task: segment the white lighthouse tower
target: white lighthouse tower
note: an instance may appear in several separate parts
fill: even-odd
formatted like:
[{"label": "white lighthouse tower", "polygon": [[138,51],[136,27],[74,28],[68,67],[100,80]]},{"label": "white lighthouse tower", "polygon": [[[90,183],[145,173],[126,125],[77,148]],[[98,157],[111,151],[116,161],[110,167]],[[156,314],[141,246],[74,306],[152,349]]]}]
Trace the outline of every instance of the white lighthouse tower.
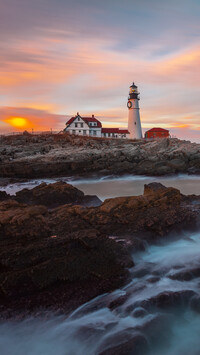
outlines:
[{"label": "white lighthouse tower", "polygon": [[142,138],[142,133],[139,108],[139,103],[140,97],[139,99],[139,94],[137,86],[133,83],[130,87],[128,101],[127,105],[128,109],[128,130],[130,133],[129,139],[138,139]]}]

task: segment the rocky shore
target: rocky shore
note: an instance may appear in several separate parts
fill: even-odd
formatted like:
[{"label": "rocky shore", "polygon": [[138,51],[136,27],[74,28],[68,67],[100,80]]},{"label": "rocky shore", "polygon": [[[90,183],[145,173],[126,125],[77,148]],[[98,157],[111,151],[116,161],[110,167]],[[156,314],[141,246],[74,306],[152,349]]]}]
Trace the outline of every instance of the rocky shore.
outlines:
[{"label": "rocky shore", "polygon": [[200,196],[183,196],[178,189],[165,187],[157,182],[145,186],[143,195],[135,197],[124,197],[108,199],[102,203],[96,196],[85,196],[82,192],[68,184],[61,182],[47,185],[44,183],[31,190],[24,189],[11,197],[4,192],[0,192],[0,294],[1,318],[41,311],[42,309],[55,310],[67,313],[83,303],[102,293],[112,291],[128,282],[130,268],[134,268],[134,262],[131,257],[132,252],[144,249],[146,242],[154,243],[173,232],[173,238],[179,230],[196,229],[199,223],[200,207]]},{"label": "rocky shore", "polygon": [[127,173],[131,174],[154,175],[159,176],[169,174],[181,173],[200,174],[200,144],[193,143],[176,139],[159,139],[151,141],[141,140],[136,141],[73,136],[65,134],[58,135],[40,135],[36,136],[28,135],[4,136],[0,136],[0,178],[21,179],[26,179],[50,177],[82,175],[94,174],[98,175],[113,174],[123,174]]}]

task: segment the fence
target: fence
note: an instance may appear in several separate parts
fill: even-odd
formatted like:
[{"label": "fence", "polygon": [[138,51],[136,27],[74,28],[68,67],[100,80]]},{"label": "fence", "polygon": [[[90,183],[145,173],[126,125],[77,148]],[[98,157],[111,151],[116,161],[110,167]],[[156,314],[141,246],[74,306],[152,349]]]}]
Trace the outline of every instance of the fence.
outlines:
[{"label": "fence", "polygon": [[52,130],[48,131],[27,131],[27,130],[23,132],[22,131],[12,132],[4,133],[0,133],[0,136],[10,136],[23,135],[27,134],[34,135],[45,135],[56,134],[63,133],[63,131],[56,131]]}]

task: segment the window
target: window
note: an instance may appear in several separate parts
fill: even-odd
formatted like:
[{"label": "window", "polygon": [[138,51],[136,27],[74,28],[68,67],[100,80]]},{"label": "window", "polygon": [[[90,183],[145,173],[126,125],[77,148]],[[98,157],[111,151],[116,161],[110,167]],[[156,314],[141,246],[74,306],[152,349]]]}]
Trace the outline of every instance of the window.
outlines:
[{"label": "window", "polygon": [[97,123],[95,122],[92,124],[95,126],[97,126]]},{"label": "window", "polygon": [[108,137],[110,137],[110,133],[108,133]]},{"label": "window", "polygon": [[92,122],[89,122],[89,126],[92,126]]},{"label": "window", "polygon": [[80,118],[78,116],[78,121],[80,121]]},{"label": "window", "polygon": [[79,124],[75,123],[75,127],[78,127],[78,125]]},{"label": "window", "polygon": [[81,123],[81,127],[83,127],[83,123]]},{"label": "window", "polygon": [[76,131],[74,130],[72,130],[72,134],[75,134]]},{"label": "window", "polygon": [[94,130],[93,133],[94,136],[96,136],[96,130]]},{"label": "window", "polygon": [[106,137],[106,133],[104,133],[104,137]]},{"label": "window", "polygon": [[86,135],[86,130],[83,130],[83,135]]},{"label": "window", "polygon": [[81,130],[79,130],[79,133],[81,133]]}]

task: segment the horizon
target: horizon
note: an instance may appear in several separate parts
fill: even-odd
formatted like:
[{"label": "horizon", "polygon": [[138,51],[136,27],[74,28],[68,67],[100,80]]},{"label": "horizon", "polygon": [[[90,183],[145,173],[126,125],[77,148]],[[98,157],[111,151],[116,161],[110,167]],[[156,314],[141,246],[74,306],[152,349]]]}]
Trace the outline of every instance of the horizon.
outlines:
[{"label": "horizon", "polygon": [[0,20],[1,32],[0,49],[1,66],[0,73],[0,134],[21,130],[47,131],[64,129],[66,121],[78,111],[82,117],[94,114],[104,127],[127,127],[128,119],[127,99],[130,85],[135,81],[140,93],[140,114],[143,132],[154,127],[169,129],[171,135],[194,142],[200,142],[200,105],[199,101],[200,83],[199,79],[200,75],[200,25],[199,21],[200,5],[199,0],[170,0],[166,3],[156,0],[146,0],[136,1],[126,0],[122,3],[118,0],[113,4],[111,0],[105,1],[77,0],[72,3],[67,0],[35,0],[33,4],[30,0],[8,0],[1,5]]}]

